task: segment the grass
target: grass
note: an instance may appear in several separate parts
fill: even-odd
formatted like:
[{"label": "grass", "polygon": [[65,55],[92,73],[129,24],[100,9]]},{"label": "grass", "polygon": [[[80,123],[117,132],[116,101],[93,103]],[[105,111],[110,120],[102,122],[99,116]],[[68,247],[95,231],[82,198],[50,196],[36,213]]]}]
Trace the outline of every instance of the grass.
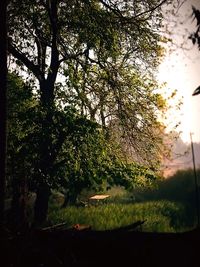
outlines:
[{"label": "grass", "polygon": [[[180,206],[181,205],[184,209],[184,214],[183,218],[184,224],[191,228],[197,223],[197,216],[196,199],[197,201],[196,189],[194,179],[194,171],[191,169],[184,170],[180,170],[176,172],[173,176],[163,180],[157,182],[157,188],[150,188],[136,189],[133,193],[136,202],[140,202],[142,203],[148,201],[160,201],[165,200],[176,203]],[[200,174],[200,169],[197,169],[197,177],[199,180]],[[198,181],[198,190],[200,193],[200,187]]]},{"label": "grass", "polygon": [[[192,229],[196,223],[197,218],[196,213],[195,190],[193,172],[192,170],[182,170],[184,171],[179,171],[171,178],[158,182],[157,188],[139,190],[137,189],[130,193],[119,187],[115,187],[107,192],[111,197],[107,199],[105,203],[101,205],[84,207],[77,207],[73,206],[63,209],[59,208],[58,203],[62,204],[62,197],[58,202],[59,196],[57,196],[57,201],[51,202],[49,216],[49,224],[55,224],[65,222],[68,228],[77,223],[91,225],[92,229],[101,230],[111,229],[131,224],[139,220],[145,220],[142,229],[143,231],[158,232],[181,232]],[[88,194],[82,196],[84,202],[88,198]],[[200,170],[197,170],[198,178],[200,174]]]},{"label": "grass", "polygon": [[51,224],[55,224],[59,223],[64,222],[66,223],[66,227],[70,227],[76,223],[89,225],[95,230],[105,230],[112,229],[134,223],[139,220],[145,220],[142,229],[143,231],[158,232],[176,232],[184,230],[184,224],[183,226],[184,218],[184,210],[182,206],[176,203],[168,201],[148,201],[150,202],[138,203],[130,203],[126,204],[122,203],[110,203],[96,206],[80,207],[70,206],[64,209],[58,208],[52,206],[49,213],[48,220]]}]

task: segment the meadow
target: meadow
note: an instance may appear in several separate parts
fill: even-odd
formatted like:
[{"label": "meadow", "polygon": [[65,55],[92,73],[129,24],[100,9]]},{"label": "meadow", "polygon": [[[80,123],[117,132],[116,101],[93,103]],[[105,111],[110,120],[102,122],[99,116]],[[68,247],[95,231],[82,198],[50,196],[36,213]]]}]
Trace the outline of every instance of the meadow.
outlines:
[{"label": "meadow", "polygon": [[183,231],[185,226],[183,222],[184,212],[184,208],[179,204],[168,201],[148,201],[150,202],[130,204],[115,203],[100,204],[96,206],[78,207],[72,206],[62,209],[56,209],[55,207],[51,209],[48,219],[50,224],[56,224],[64,222],[66,223],[66,227],[71,227],[76,224],[83,224],[90,225],[92,229],[97,230],[105,230],[112,229],[128,225],[140,220],[145,221],[142,227],[142,231],[159,232],[174,232]]},{"label": "meadow", "polygon": [[98,205],[90,204],[83,207],[79,206],[70,206],[65,208],[61,208],[61,201],[58,196],[51,199],[50,209],[48,217],[48,223],[51,225],[62,223],[66,223],[66,228],[69,228],[76,224],[82,224],[89,225],[94,230],[104,230],[113,229],[131,224],[137,221],[145,221],[141,228],[139,230],[146,232],[182,232],[193,229],[196,224],[195,191],[193,184],[193,174],[191,170],[179,172],[176,175],[167,180],[160,181],[155,188],[148,189],[137,189],[133,192],[127,192],[122,188],[114,188],[107,192],[111,196],[105,201],[99,201]]}]

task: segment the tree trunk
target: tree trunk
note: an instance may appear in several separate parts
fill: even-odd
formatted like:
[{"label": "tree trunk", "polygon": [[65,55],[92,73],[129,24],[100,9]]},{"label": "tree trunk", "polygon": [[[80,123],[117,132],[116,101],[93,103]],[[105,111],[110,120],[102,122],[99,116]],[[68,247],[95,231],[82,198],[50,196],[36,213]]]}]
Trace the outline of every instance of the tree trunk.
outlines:
[{"label": "tree trunk", "polygon": [[25,230],[26,227],[28,227],[27,208],[28,191],[27,184],[27,180],[24,176],[21,180],[14,178],[13,179],[12,187],[13,191],[12,197],[11,210],[10,215],[9,222],[12,228],[17,230],[21,231]]},{"label": "tree trunk", "polygon": [[36,226],[39,225],[40,225],[46,221],[48,212],[48,205],[50,194],[50,189],[48,185],[46,184],[44,184],[39,187],[38,188],[36,194],[37,192],[37,195],[34,208],[34,222]]},{"label": "tree trunk", "polygon": [[10,224],[12,228],[18,228],[19,224],[20,217],[19,214],[19,209],[20,203],[19,205],[20,199],[20,187],[18,179],[14,178],[12,178],[12,196],[11,209],[9,219],[9,224]]},{"label": "tree trunk", "polygon": [[42,134],[41,139],[39,150],[39,169],[40,173],[38,179],[36,191],[36,199],[34,209],[34,225],[41,225],[46,221],[48,213],[48,205],[50,194],[51,175],[49,173],[53,163],[52,160],[52,136],[51,132],[52,126],[52,121],[54,101],[54,97],[53,90],[54,84],[50,83],[46,80],[40,83],[41,99],[41,104],[45,115],[41,123]]},{"label": "tree trunk", "polygon": [[65,199],[63,204],[62,207],[63,208],[67,207],[69,205],[75,205],[77,200],[78,194],[79,193],[68,191],[65,193]]},{"label": "tree trunk", "polygon": [[0,1],[0,27],[1,31],[0,38],[0,62],[1,60],[0,69],[0,115],[1,113],[0,120],[0,226],[1,228],[4,224],[4,219],[5,213],[4,215],[5,203],[5,190],[6,168],[6,117],[7,101],[6,97],[7,67],[7,32],[6,17],[6,13],[7,1]]}]

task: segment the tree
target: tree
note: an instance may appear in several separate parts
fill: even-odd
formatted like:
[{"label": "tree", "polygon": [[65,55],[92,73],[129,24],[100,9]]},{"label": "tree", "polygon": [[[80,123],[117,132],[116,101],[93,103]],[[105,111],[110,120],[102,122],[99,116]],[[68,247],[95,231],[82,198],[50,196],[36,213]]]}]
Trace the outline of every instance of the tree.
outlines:
[{"label": "tree", "polygon": [[[103,133],[103,131],[100,125],[83,117],[77,116],[73,124],[73,129],[64,143],[61,153],[59,155],[59,159],[58,164],[62,163],[61,172],[58,172],[60,179],[60,186],[65,190],[65,201],[64,206],[70,204],[75,204],[83,189],[98,191],[104,191],[108,188],[114,185],[118,185],[123,186],[127,189],[131,189],[136,185],[141,184],[143,179],[143,185],[153,181],[156,177],[155,172],[149,170],[143,166],[136,164],[123,162],[123,161],[120,155],[119,147],[115,144],[108,143]],[[66,164],[62,164],[63,160]]]},{"label": "tree", "polygon": [[0,228],[4,223],[4,215],[5,195],[5,176],[6,154],[6,119],[7,99],[6,95],[7,91],[6,85],[7,71],[7,28],[6,26],[7,22],[6,14],[7,2],[5,1],[1,1],[0,6],[0,14],[1,12],[0,25],[1,32],[0,39],[0,93],[0,112],[1,116],[0,123],[0,156],[1,154],[0,161]]},{"label": "tree", "polygon": [[[53,117],[57,100],[58,77],[62,73],[65,77],[66,83],[64,87],[67,98],[65,104],[73,103],[78,106],[83,116],[89,110],[91,119],[101,118],[103,128],[109,122],[105,119],[110,115],[108,107],[112,107],[112,121],[116,116],[117,110],[119,122],[125,126],[129,126],[129,122],[125,119],[128,108],[134,103],[137,109],[136,97],[132,101],[130,92],[123,98],[124,91],[127,89],[128,83],[137,73],[145,72],[149,80],[153,79],[152,70],[157,66],[160,49],[158,42],[160,38],[156,30],[160,26],[161,18],[160,6],[167,1],[158,2],[151,0],[138,2],[118,1],[79,1],[43,0],[25,1],[11,0],[8,5],[9,29],[8,51],[18,66],[22,67],[29,75],[33,75],[38,84],[40,99],[40,106],[42,113],[41,128],[44,137],[39,147],[37,200],[36,201],[36,219],[41,222],[46,219],[50,189],[49,182],[51,176],[49,172],[56,159],[57,146],[62,147],[63,137],[54,142],[52,137],[54,133],[53,124]],[[135,114],[136,124],[134,118],[127,134],[132,135],[132,142],[137,134],[134,130],[136,125],[140,134],[148,128],[152,122],[156,127],[156,116],[151,115],[148,120],[145,120],[145,108],[141,114]],[[141,102],[140,108],[151,102],[158,102],[152,106],[151,111],[157,112],[159,96],[150,97],[148,103],[148,97],[151,93],[147,92],[143,99],[141,95],[140,101],[146,99],[146,103]],[[134,66],[131,70],[132,78],[122,81],[127,74],[123,73],[126,67]],[[143,86],[139,82],[134,90],[140,92],[139,88]],[[98,96],[97,100],[93,99],[91,95]],[[129,95],[132,102],[128,104]],[[115,96],[113,104],[112,98],[113,94]],[[135,109],[129,110],[128,115]],[[146,142],[148,138],[140,140]],[[149,130],[148,136],[152,132]]]},{"label": "tree", "polygon": [[92,120],[98,120],[106,133],[108,141],[114,140],[119,143],[124,151],[123,155],[127,154],[127,149],[129,146],[129,154],[136,157],[146,164],[154,165],[153,159],[159,159],[158,154],[162,154],[161,151],[163,152],[162,137],[164,130],[162,123],[158,121],[158,114],[160,114],[166,109],[166,105],[165,101],[160,94],[156,93],[158,85],[152,76],[151,78],[144,74],[142,77],[140,72],[136,70],[126,62],[118,60],[115,64],[110,62],[107,69],[96,68],[98,66],[87,67],[87,71],[80,68],[73,68],[70,73],[71,77],[70,81],[73,85],[79,103],[75,102],[74,106],[80,110],[80,113],[87,115]]},{"label": "tree", "polygon": [[7,191],[8,196],[12,198],[10,215],[11,219],[9,222],[15,227],[24,227],[27,218],[26,215],[26,207],[29,188],[28,184],[30,183],[32,173],[34,168],[34,164],[33,160],[37,151],[34,151],[31,139],[32,132],[34,131],[34,126],[36,118],[37,108],[36,110],[37,102],[32,93],[32,88],[22,80],[19,76],[14,73],[9,73],[7,81],[8,93],[8,102],[7,123],[8,127],[7,136],[7,169],[6,173]]},{"label": "tree", "polygon": [[[61,110],[55,109],[53,116],[53,120],[52,131],[54,135],[52,142],[56,142],[62,136],[65,141],[61,141],[62,147],[57,146],[56,157],[55,161],[49,164],[49,177],[47,181],[51,189],[65,189],[66,200],[66,204],[75,204],[78,196],[83,189],[88,189],[101,190],[112,184],[119,184],[127,187],[136,182],[136,179],[131,179],[126,176],[127,173],[131,174],[130,170],[125,164],[121,164],[120,157],[114,156],[113,149],[118,156],[117,148],[107,143],[100,125],[93,121],[89,120],[85,117],[78,114],[76,110],[69,107]],[[36,97],[33,95],[31,86],[23,81],[19,76],[14,73],[9,73],[8,78],[8,138],[7,161],[7,194],[9,198],[12,198],[10,215],[8,218],[9,225],[19,230],[25,228],[30,220],[28,216],[27,209],[28,196],[29,192],[37,192],[39,180],[38,163],[38,148],[46,133],[41,129],[39,121],[43,115],[40,108],[38,108],[39,103]]]}]

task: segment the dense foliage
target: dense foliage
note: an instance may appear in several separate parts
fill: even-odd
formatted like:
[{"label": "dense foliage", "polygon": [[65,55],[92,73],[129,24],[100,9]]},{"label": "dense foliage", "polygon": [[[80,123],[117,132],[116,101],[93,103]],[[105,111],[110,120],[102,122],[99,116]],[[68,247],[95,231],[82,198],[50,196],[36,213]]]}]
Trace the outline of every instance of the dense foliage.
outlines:
[{"label": "dense foliage", "polygon": [[[118,149],[116,145],[108,143],[103,134],[102,128],[96,122],[89,120],[84,116],[79,115],[74,109],[67,107],[63,109],[55,108],[53,112],[51,127],[52,134],[52,146],[49,151],[54,152],[55,161],[44,163],[48,166],[49,172],[46,181],[51,189],[55,188],[65,192],[66,204],[74,204],[83,189],[98,191],[104,190],[109,187],[115,184],[124,186],[128,189],[132,188],[137,184],[143,185],[156,179],[155,173],[142,165],[130,163],[124,163],[119,156]],[[8,197],[12,196],[12,217],[15,218],[12,223],[21,224],[26,218],[26,204],[29,191],[36,192],[40,186],[40,175],[39,171],[40,157],[40,149],[45,141],[45,137],[48,133],[47,129],[43,129],[41,125],[42,118],[44,115],[38,100],[34,96],[30,86],[24,82],[20,77],[13,73],[8,76],[8,100],[9,104],[8,115],[8,134],[7,167],[7,179]]]},{"label": "dense foliage", "polygon": [[14,67],[21,74],[28,80],[38,97],[35,118],[32,126],[26,129],[32,132],[29,154],[34,162],[33,181],[37,196],[35,207],[36,221],[41,222],[46,218],[50,189],[59,185],[65,186],[68,193],[75,197],[83,187],[87,187],[102,183],[103,180],[111,177],[112,183],[116,182],[113,176],[117,177],[117,184],[121,183],[120,178],[124,179],[124,184],[128,186],[134,182],[138,168],[138,163],[144,165],[139,168],[139,173],[147,171],[148,175],[140,175],[149,178],[154,177],[159,168],[159,164],[165,151],[163,140],[164,127],[159,120],[166,108],[165,101],[157,92],[158,86],[154,77],[154,73],[158,65],[162,50],[159,44],[161,39],[158,33],[162,18],[161,11],[161,6],[165,1],[158,3],[152,0],[144,1],[82,1],[44,0],[24,1],[13,0],[8,2],[8,51]]}]

